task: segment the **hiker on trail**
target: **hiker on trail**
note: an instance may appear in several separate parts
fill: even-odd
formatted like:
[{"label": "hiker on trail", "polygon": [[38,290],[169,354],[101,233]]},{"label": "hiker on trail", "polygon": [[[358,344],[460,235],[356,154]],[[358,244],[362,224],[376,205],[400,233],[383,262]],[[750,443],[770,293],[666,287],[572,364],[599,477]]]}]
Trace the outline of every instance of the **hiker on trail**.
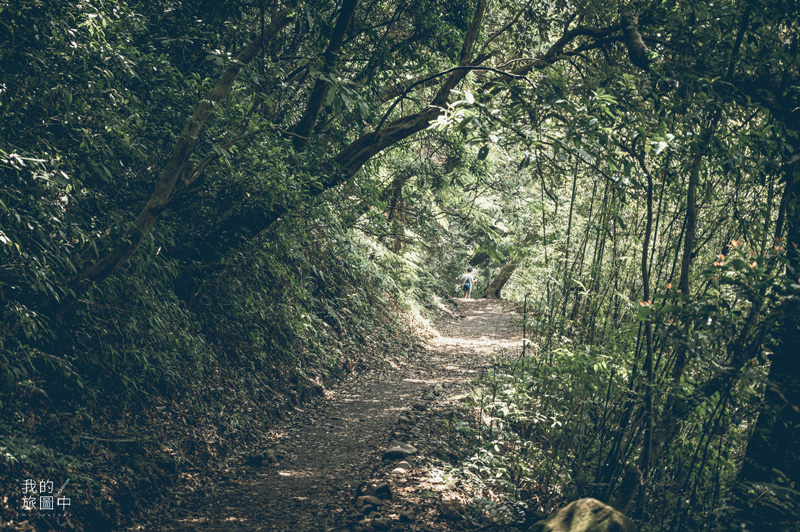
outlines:
[{"label": "hiker on trail", "polygon": [[472,273],[472,267],[466,269],[468,271],[460,276],[461,282],[461,286],[464,293],[463,298],[467,299],[471,297],[471,291],[475,281],[474,276]]}]

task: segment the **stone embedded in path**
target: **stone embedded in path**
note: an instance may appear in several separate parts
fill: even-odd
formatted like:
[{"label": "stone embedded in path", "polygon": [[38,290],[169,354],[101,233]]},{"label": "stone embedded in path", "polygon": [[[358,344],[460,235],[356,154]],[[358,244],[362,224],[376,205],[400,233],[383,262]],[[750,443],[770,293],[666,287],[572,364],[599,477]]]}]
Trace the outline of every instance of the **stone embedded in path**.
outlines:
[{"label": "stone embedded in path", "polygon": [[415,521],[416,517],[415,513],[411,510],[404,510],[399,512],[399,518],[401,522],[411,523]]},{"label": "stone embedded in path", "polygon": [[434,387],[433,392],[436,396],[440,395],[445,392],[444,391],[444,387],[441,383],[437,383]]},{"label": "stone embedded in path", "polygon": [[289,449],[284,445],[278,445],[274,447],[274,450],[276,454],[278,459],[283,460],[287,455],[289,451]]},{"label": "stone embedded in path", "polygon": [[356,490],[356,498],[357,502],[362,496],[371,496],[376,497],[382,500],[393,500],[393,491],[390,482],[386,481],[382,481],[377,483],[371,483],[365,482],[359,485]]},{"label": "stone embedded in path", "polygon": [[383,455],[382,460],[388,460],[401,459],[418,452],[416,448],[412,445],[398,440],[392,440]]},{"label": "stone embedded in path", "polygon": [[390,482],[385,481],[377,483],[373,487],[375,496],[383,500],[393,500],[393,493]]},{"label": "stone embedded in path", "polygon": [[408,471],[412,469],[412,467],[410,463],[406,461],[401,461],[396,464],[394,468],[389,475],[394,478],[403,477]]},{"label": "stone embedded in path", "polygon": [[246,456],[246,461],[249,465],[256,466],[260,466],[266,463],[274,463],[278,462],[279,458],[285,457],[285,453],[279,456],[274,449],[269,449],[262,452],[255,452],[250,454]]},{"label": "stone embedded in path", "polygon": [[585,498],[574,501],[556,512],[546,519],[533,524],[528,532],[636,532],[637,528],[633,522],[623,514],[612,507],[592,498]]},{"label": "stone embedded in path", "polygon": [[373,528],[371,526],[369,521],[367,520],[361,520],[363,521],[359,521],[353,530],[353,532],[372,532]]},{"label": "stone embedded in path", "polygon": [[388,519],[379,517],[372,520],[372,526],[374,530],[379,531],[385,531],[391,529],[391,523]]},{"label": "stone embedded in path", "polygon": [[367,482],[363,482],[357,486],[355,492],[355,496],[357,500],[360,496],[368,495],[374,495],[374,490],[373,485]]},{"label": "stone embedded in path", "polygon": [[377,506],[381,506],[385,503],[382,500],[374,496],[368,495],[364,495],[366,496],[361,496],[357,498],[356,505],[359,506],[370,505]]},{"label": "stone embedded in path", "polygon": [[414,415],[408,414],[404,414],[406,415],[401,415],[398,419],[398,425],[403,426],[409,427],[415,425],[417,421]]},{"label": "stone embedded in path", "polygon": [[357,497],[356,502],[356,507],[364,514],[368,514],[372,512],[376,509],[384,505],[384,501],[374,496],[368,495]]}]

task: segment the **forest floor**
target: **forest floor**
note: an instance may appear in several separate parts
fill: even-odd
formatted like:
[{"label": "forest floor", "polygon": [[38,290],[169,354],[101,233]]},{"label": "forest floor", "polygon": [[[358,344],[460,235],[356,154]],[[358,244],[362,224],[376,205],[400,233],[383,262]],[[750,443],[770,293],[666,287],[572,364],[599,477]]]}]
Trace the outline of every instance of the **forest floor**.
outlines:
[{"label": "forest floor", "polygon": [[[444,307],[423,352],[404,363],[364,373],[325,393],[323,397],[301,406],[293,418],[271,430],[266,448],[242,453],[241,459],[213,478],[186,481],[171,488],[169,497],[153,506],[149,512],[123,530],[194,531],[276,531],[401,530],[405,531],[492,530],[494,524],[467,510],[464,493],[430,464],[463,458],[464,449],[453,448],[452,420],[456,410],[465,411],[462,399],[474,380],[491,368],[497,357],[509,359],[518,355],[521,341],[512,304],[497,300],[458,300],[454,312]],[[385,455],[393,439],[413,447],[403,446]],[[374,496],[357,499],[358,495]]]}]

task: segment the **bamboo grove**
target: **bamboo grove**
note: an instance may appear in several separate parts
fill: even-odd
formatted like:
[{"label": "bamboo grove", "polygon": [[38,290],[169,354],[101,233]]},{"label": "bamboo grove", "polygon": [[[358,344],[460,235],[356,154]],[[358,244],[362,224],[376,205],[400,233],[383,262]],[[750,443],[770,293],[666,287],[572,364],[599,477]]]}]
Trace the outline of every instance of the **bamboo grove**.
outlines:
[{"label": "bamboo grove", "polygon": [[[244,368],[256,381],[291,386],[347,372],[349,349],[368,337],[372,316],[392,312],[385,299],[423,300],[452,291],[453,280],[466,262],[477,268],[483,297],[510,297],[525,305],[527,342],[519,363],[486,378],[494,429],[480,438],[517,442],[504,456],[481,454],[476,464],[505,471],[502,488],[522,503],[548,510],[576,496],[600,497],[637,519],[644,530],[782,529],[796,523],[800,474],[800,255],[800,36],[798,4],[788,0],[582,2],[527,0],[398,1],[370,0],[260,2],[177,0],[106,2],[25,0],[0,3],[0,280],[3,429],[14,436],[2,444],[8,465],[25,468],[32,448],[61,446],[67,435],[51,433],[27,407],[91,411],[111,396],[124,405],[185,392],[220,368]],[[323,321],[337,334],[318,333]]]}]

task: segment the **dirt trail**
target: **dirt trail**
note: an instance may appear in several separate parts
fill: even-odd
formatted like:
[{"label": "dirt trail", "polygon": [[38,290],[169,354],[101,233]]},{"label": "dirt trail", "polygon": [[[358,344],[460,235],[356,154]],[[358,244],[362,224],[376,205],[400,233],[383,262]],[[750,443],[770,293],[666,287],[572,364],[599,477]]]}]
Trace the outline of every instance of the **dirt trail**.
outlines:
[{"label": "dirt trail", "polygon": [[[347,523],[353,521],[355,487],[365,480],[377,478],[391,467],[381,460],[382,454],[397,428],[397,417],[427,396],[429,406],[453,396],[492,365],[493,355],[518,353],[520,337],[512,322],[513,310],[508,302],[493,300],[458,300],[458,308],[451,314],[448,310],[438,325],[439,334],[430,338],[425,354],[392,371],[373,374],[326,392],[325,397],[304,409],[295,419],[272,431],[271,438],[285,453],[277,463],[254,466],[243,463],[231,469],[217,482],[193,493],[176,493],[174,506],[162,517],[152,516],[147,524],[136,526],[132,530],[227,531],[328,531],[347,530]],[[424,457],[426,443],[422,435],[410,442],[421,450],[411,461]],[[430,530],[421,523],[398,525],[391,530]],[[438,383],[441,394],[432,402],[431,393]]]}]

